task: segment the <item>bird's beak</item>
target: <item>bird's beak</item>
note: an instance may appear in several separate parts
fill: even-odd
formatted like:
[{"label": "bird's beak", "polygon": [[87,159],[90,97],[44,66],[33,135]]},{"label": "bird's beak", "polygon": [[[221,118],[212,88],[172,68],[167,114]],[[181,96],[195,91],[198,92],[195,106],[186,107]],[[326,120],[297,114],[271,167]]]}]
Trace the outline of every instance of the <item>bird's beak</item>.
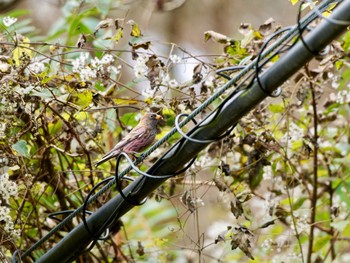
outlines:
[{"label": "bird's beak", "polygon": [[164,118],[160,115],[156,115],[156,119],[159,120]]}]

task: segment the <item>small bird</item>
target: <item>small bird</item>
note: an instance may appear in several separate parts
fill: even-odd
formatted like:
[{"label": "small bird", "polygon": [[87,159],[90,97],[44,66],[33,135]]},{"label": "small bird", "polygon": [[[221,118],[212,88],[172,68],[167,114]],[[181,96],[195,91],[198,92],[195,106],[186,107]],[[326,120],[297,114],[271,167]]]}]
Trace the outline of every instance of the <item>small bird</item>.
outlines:
[{"label": "small bird", "polygon": [[141,119],[138,125],[131,130],[129,134],[128,134],[120,141],[115,145],[113,149],[103,156],[102,159],[97,162],[96,165],[97,166],[108,160],[112,158],[116,158],[122,152],[133,155],[134,154],[145,150],[148,146],[152,144],[156,136],[157,132],[157,127],[158,121],[163,118],[159,115],[154,113],[146,113]]}]

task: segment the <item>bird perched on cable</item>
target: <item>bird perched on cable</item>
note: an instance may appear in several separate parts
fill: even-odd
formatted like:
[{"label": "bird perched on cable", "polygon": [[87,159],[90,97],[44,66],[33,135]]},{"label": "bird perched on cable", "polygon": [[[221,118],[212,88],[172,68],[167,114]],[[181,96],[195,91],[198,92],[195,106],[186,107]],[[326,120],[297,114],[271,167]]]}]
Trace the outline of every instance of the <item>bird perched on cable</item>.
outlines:
[{"label": "bird perched on cable", "polygon": [[120,141],[115,145],[113,149],[103,156],[102,159],[97,162],[96,165],[97,166],[108,160],[112,158],[116,158],[122,152],[133,155],[134,154],[142,151],[152,144],[156,136],[157,132],[157,127],[158,121],[163,118],[159,115],[154,113],[146,113],[141,119],[138,125],[131,130],[129,134],[128,134]]}]

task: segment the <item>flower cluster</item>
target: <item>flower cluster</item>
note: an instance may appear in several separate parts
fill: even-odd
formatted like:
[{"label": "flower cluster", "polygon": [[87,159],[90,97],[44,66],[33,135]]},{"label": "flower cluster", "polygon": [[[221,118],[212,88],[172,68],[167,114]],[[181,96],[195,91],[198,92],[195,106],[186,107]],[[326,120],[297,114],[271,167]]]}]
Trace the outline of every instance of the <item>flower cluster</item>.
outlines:
[{"label": "flower cluster", "polygon": [[107,73],[112,74],[110,73],[119,74],[121,66],[117,67],[111,64],[114,62],[114,58],[112,55],[108,54],[105,55],[100,59],[96,57],[92,59],[90,65],[88,61],[89,55],[89,53],[81,53],[80,57],[72,61],[72,65],[73,67],[72,71],[80,75],[80,79],[85,82],[95,78],[99,75],[102,75]]},{"label": "flower cluster", "polygon": [[9,233],[14,237],[19,236],[19,230],[15,230],[14,227],[14,223],[12,219],[10,214],[10,210],[7,206],[3,206],[1,200],[4,200],[6,204],[7,203],[9,202],[9,199],[12,195],[12,197],[16,198],[18,194],[18,185],[14,182],[9,180],[9,176],[6,172],[5,174],[0,175],[0,198],[1,196],[0,203],[0,222],[5,224],[4,225],[4,230]]},{"label": "flower cluster", "polygon": [[291,230],[295,233],[293,234],[305,232],[309,231],[310,225],[308,222],[310,214],[306,211],[304,211],[301,215],[298,211],[294,211],[293,213],[294,219],[296,222],[296,224],[292,223],[290,224]]},{"label": "flower cluster", "polygon": [[182,62],[181,56],[180,58],[178,55],[172,54],[169,58],[172,63],[177,64]]},{"label": "flower cluster", "polygon": [[9,198],[12,196],[16,198],[18,194],[18,185],[14,182],[9,180],[9,175],[6,173],[2,175],[0,175],[0,195],[5,202],[7,203],[9,202]]},{"label": "flower cluster", "polygon": [[13,17],[8,16],[3,18],[3,23],[6,27],[10,27],[12,25],[17,22],[17,18],[13,18]]},{"label": "flower cluster", "polygon": [[41,73],[45,70],[45,66],[44,63],[40,62],[34,62],[30,64],[29,63],[28,69],[31,73],[35,74],[39,74]]},{"label": "flower cluster", "polygon": [[339,91],[336,95],[336,102],[340,104],[342,104],[349,103],[350,101],[350,91],[346,90],[343,90]]},{"label": "flower cluster", "polygon": [[149,59],[147,55],[142,54],[138,56],[136,60],[136,64],[134,68],[134,73],[136,78],[140,78],[146,75],[148,71],[148,67],[147,67],[146,63],[148,60]]},{"label": "flower cluster", "polygon": [[[135,66],[134,67],[134,74],[136,78],[148,77],[149,73],[153,73],[151,79],[148,79],[151,81],[151,85],[147,87],[142,91],[142,95],[146,98],[150,98],[155,96],[154,86],[162,86],[172,88],[176,88],[180,85],[175,79],[171,79],[167,68],[162,67],[160,63],[156,68],[156,70],[153,68],[148,66],[147,64],[151,58],[144,54],[142,54],[137,57]],[[181,62],[181,58],[176,55],[171,55],[169,58],[172,63],[177,63]]]},{"label": "flower cluster", "polygon": [[293,122],[294,123],[290,123],[289,127],[289,131],[281,138],[281,143],[286,144],[287,142],[292,143],[303,138],[304,134],[304,131]]}]

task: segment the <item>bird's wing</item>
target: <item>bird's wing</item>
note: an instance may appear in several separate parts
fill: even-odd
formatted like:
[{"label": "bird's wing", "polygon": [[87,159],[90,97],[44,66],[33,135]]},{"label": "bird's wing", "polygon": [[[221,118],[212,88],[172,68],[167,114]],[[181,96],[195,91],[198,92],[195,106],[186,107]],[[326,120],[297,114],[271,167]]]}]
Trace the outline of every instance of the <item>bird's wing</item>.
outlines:
[{"label": "bird's wing", "polygon": [[117,143],[113,149],[110,151],[112,152],[116,150],[122,149],[125,146],[131,142],[143,136],[147,132],[147,128],[144,126],[136,126],[135,128],[131,130],[129,134],[124,137],[121,141]]},{"label": "bird's wing", "polygon": [[132,130],[131,130],[129,134],[125,136],[122,140],[115,145],[114,148],[104,155],[101,160],[96,163],[95,165],[97,166],[106,161],[110,159],[119,155],[123,148],[123,147],[127,145],[131,142],[143,136],[144,136],[147,131],[147,129],[145,126],[139,125],[141,126],[137,126]]}]

